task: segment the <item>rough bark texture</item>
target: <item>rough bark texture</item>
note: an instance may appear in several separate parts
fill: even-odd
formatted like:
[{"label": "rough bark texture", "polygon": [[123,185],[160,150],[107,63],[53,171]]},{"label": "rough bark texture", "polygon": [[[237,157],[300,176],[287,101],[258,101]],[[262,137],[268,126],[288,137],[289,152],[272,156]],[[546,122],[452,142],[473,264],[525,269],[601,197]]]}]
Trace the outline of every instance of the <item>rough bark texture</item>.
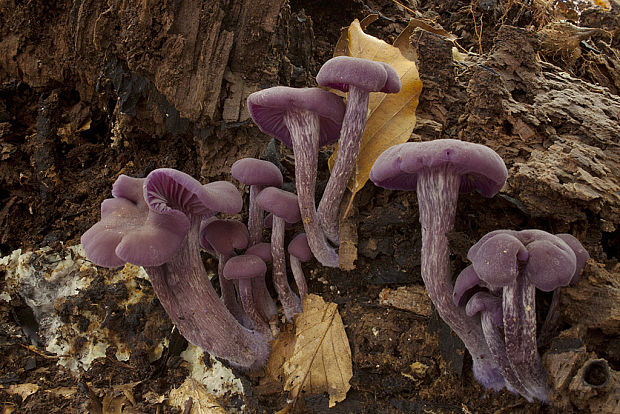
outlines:
[{"label": "rough bark texture", "polygon": [[[499,412],[504,411],[548,413],[617,411],[618,370],[620,366],[618,299],[620,236],[620,153],[618,125],[620,120],[620,10],[614,0],[612,12],[592,7],[579,14],[562,10],[550,2],[495,1],[403,2],[413,13],[390,1],[264,0],[180,1],[60,0],[55,2],[6,0],[0,3],[0,254],[50,245],[54,255],[67,252],[62,243],[71,244],[99,218],[99,206],[119,173],[142,178],[157,167],[175,167],[201,180],[230,179],[230,165],[239,158],[261,155],[269,139],[249,122],[244,103],[248,93],[271,85],[312,86],[319,65],[329,59],[342,27],[375,11],[381,15],[367,32],[389,42],[395,38],[413,16],[436,25],[432,32],[417,27],[411,36],[423,85],[412,141],[455,138],[487,144],[503,157],[509,169],[508,183],[498,196],[486,200],[474,194],[459,197],[454,230],[448,234],[451,273],[456,276],[465,265],[467,249],[485,233],[501,228],[534,229],[575,234],[592,256],[578,285],[562,289],[560,328],[569,330],[540,350],[548,375],[552,405],[533,404],[505,391],[491,396],[471,378],[471,361],[466,356],[463,365],[445,363],[464,356],[449,329],[429,330],[428,304],[417,314],[381,304],[379,294],[385,286],[422,286],[420,271],[421,234],[416,194],[381,190],[369,184],[356,195],[350,222],[358,225],[347,240],[350,273],[304,263],[309,291],[338,304],[352,348],[354,375],[348,398],[334,409],[349,412]],[[183,382],[188,369],[178,356],[185,346],[158,304],[151,299],[125,306],[125,285],[104,283],[112,274],[100,271],[95,282],[81,293],[50,304],[49,310],[71,326],[72,352],[82,352],[90,329],[111,333],[132,352],[125,363],[108,354],[76,377],[56,364],[57,359],[30,350],[38,329],[27,302],[34,289],[15,289],[7,281],[13,271],[3,268],[0,302],[1,408],[26,412],[96,412],[129,384],[134,384],[132,408],[140,412],[173,411],[158,399]],[[287,403],[281,386],[243,377],[246,396],[222,398],[225,408],[245,406],[246,412],[274,411]],[[596,389],[583,387],[581,372],[587,361],[601,357],[610,362],[612,385]],[[294,164],[290,150],[271,147],[266,155],[281,165],[287,189],[293,190]],[[38,383],[39,391],[25,398],[7,391],[11,385]],[[319,154],[318,197],[327,180],[328,151]],[[307,396],[307,412],[327,412],[327,397]],[[45,256],[32,254],[29,262],[47,284]],[[148,352],[164,339],[169,344],[158,361],[150,361]],[[549,296],[537,296],[538,318],[545,314]],[[151,286],[143,280],[133,283],[152,298]],[[553,22],[572,18],[580,30]],[[216,261],[205,258],[208,272],[216,273]],[[559,346],[573,338],[582,342],[579,347]],[[440,29],[439,25],[458,38],[458,46]],[[40,326],[41,337],[55,329]],[[63,397],[58,388],[74,393]]]}]

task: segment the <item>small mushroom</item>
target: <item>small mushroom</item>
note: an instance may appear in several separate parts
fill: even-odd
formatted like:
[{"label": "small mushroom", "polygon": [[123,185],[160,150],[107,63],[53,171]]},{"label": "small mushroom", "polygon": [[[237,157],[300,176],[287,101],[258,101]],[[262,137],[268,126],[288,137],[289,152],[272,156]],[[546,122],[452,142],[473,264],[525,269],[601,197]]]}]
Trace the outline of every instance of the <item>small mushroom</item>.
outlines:
[{"label": "small mushroom", "polygon": [[466,308],[467,315],[472,316],[480,313],[481,325],[485,338],[492,356],[507,384],[508,389],[525,397],[530,401],[533,401],[527,390],[519,380],[513,370],[507,355],[505,342],[501,329],[503,325],[502,299],[484,291],[479,291],[473,295],[467,303]]},{"label": "small mushroom", "polygon": [[235,255],[235,249],[241,250],[247,247],[249,238],[248,231],[245,225],[237,220],[229,219],[216,219],[208,222],[205,226],[201,227],[201,239],[210,245],[215,252],[218,260],[218,274],[221,290],[222,300],[231,313],[241,322],[245,325],[247,324],[242,307],[237,300],[234,283],[224,276],[223,270],[228,260]]},{"label": "small mushroom", "polygon": [[203,185],[188,175],[172,169],[159,169],[151,172],[146,179],[134,179],[124,176],[119,177],[113,187],[113,198],[102,203],[102,219],[82,235],[82,243],[88,257],[97,265],[108,267],[118,267],[127,262],[145,267],[154,290],[165,310],[185,338],[215,356],[226,359],[238,367],[252,371],[265,365],[269,352],[269,338],[257,331],[244,328],[226,308],[213,288],[201,260],[199,244],[199,231],[201,220],[218,212],[237,214],[241,209],[243,200],[232,184]]},{"label": "small mushroom", "polygon": [[301,300],[303,301],[307,294],[308,290],[303,270],[301,266],[301,262],[306,262],[312,259],[313,256],[307,241],[306,233],[301,233],[294,237],[288,246],[288,250],[290,257],[290,264],[299,293]]},{"label": "small mushroom", "polygon": [[252,281],[259,277],[264,277],[266,270],[265,262],[257,256],[245,254],[230,258],[226,263],[223,270],[224,277],[230,281],[238,281],[239,293],[244,311],[248,315],[254,326],[254,328],[267,337],[271,335],[271,331],[268,325],[261,315],[254,301],[252,285]]},{"label": "small mushroom", "polygon": [[[270,321],[277,313],[277,307],[267,289],[265,275],[255,278],[252,283],[254,297],[259,311],[266,321]],[[271,243],[262,242],[249,247],[244,254],[259,256],[265,263],[270,263],[273,261],[272,256]]]},{"label": "small mushroom", "polygon": [[353,173],[360,146],[362,135],[367,122],[369,95],[371,92],[396,93],[400,91],[401,85],[400,78],[393,68],[387,63],[346,56],[338,56],[327,61],[321,68],[316,77],[317,83],[322,86],[338,89],[344,92],[348,92],[347,102],[338,144],[338,155],[318,208],[318,214],[321,225],[327,237],[335,244],[339,244],[338,227],[338,214],[339,206],[347,185]]},{"label": "small mushroom", "polygon": [[286,261],[284,249],[284,242],[285,222],[293,223],[299,221],[301,217],[298,205],[297,195],[274,187],[267,187],[257,197],[256,202],[261,205],[264,210],[273,214],[273,225],[271,239],[271,243],[273,263],[273,282],[284,311],[286,318],[290,321],[295,314],[301,312],[301,302],[299,298],[291,289],[287,279],[286,268]]},{"label": "small mushroom", "polygon": [[422,277],[429,295],[439,314],[462,340],[472,356],[474,375],[485,387],[498,390],[504,387],[504,379],[493,363],[480,326],[474,319],[466,315],[464,309],[457,307],[452,300],[453,289],[449,266],[449,250],[447,234],[453,227],[459,192],[477,191],[485,197],[492,197],[501,189],[507,178],[507,168],[498,154],[484,145],[449,139],[442,139],[433,141],[405,143],[391,147],[378,157],[370,172],[370,179],[377,185],[388,189],[417,190],[420,223],[422,228]]},{"label": "small mushroom", "polygon": [[[507,357],[515,377],[525,390],[516,390],[529,400],[534,398],[548,402],[548,388],[546,382],[546,375],[537,350],[535,290],[551,291],[569,284],[576,274],[576,256],[570,246],[559,237],[540,230],[525,230],[521,231],[497,230],[482,237],[479,242],[470,248],[468,256],[477,275],[489,288],[501,289],[502,301],[504,336]],[[510,379],[506,378],[511,385],[516,385]]]},{"label": "small mushroom", "polygon": [[331,143],[338,139],[345,109],[342,100],[336,95],[318,88],[294,88],[279,86],[252,93],[247,100],[248,109],[256,125],[264,132],[274,137],[293,149],[295,161],[295,176],[299,207],[310,246],[317,260],[324,266],[339,267],[338,254],[328,243],[318,221],[315,202],[315,188],[319,147]]},{"label": "small mushroom", "polygon": [[271,162],[253,158],[244,158],[236,161],[232,166],[231,171],[233,177],[242,183],[250,186],[248,220],[249,242],[249,247],[261,242],[264,223],[264,211],[255,201],[256,197],[260,191],[266,187],[273,186],[278,188],[282,186],[283,179],[282,174],[278,168]]}]

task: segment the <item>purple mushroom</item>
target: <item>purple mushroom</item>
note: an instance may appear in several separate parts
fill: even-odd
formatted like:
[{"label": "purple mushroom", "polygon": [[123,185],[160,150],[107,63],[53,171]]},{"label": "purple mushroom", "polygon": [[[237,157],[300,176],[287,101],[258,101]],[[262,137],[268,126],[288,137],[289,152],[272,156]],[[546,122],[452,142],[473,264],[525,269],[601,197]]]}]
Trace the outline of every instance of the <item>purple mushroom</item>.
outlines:
[{"label": "purple mushroom", "polygon": [[506,382],[506,385],[509,390],[524,396],[530,401],[532,400],[528,392],[519,380],[513,370],[507,355],[503,332],[503,322],[502,299],[487,292],[479,291],[472,296],[466,305],[466,311],[467,315],[472,316],[479,313],[482,329],[491,354],[500,371]]},{"label": "purple mushroom", "polygon": [[453,288],[449,268],[449,251],[447,234],[453,227],[459,193],[476,190],[485,197],[493,197],[501,188],[507,179],[507,170],[503,161],[494,151],[483,145],[449,139],[443,139],[428,142],[399,144],[390,148],[380,155],[371,169],[370,178],[376,185],[389,189],[417,190],[419,217],[422,229],[421,273],[429,295],[439,314],[463,341],[472,356],[475,377],[488,388],[501,389],[504,385],[504,380],[492,361],[480,325],[453,302],[452,297]]},{"label": "purple mushroom", "polygon": [[292,148],[295,160],[295,175],[299,206],[310,246],[317,260],[325,266],[339,267],[338,254],[328,243],[318,221],[315,202],[315,188],[319,147],[331,143],[338,139],[345,109],[342,100],[336,95],[318,88],[305,88],[301,89],[279,86],[252,93],[247,100],[248,109],[254,121],[262,131],[280,140],[287,146]]},{"label": "purple mushroom", "polygon": [[264,211],[255,201],[256,197],[260,191],[266,187],[273,186],[278,188],[282,186],[283,179],[282,174],[278,168],[271,162],[253,158],[243,158],[235,162],[231,167],[232,176],[243,184],[250,186],[248,219],[249,243],[249,247],[261,242],[264,223]]},{"label": "purple mushroom", "polygon": [[211,285],[201,260],[199,244],[199,231],[201,219],[222,212],[231,214],[238,213],[242,207],[242,199],[232,184],[203,185],[188,175],[172,169],[159,169],[151,172],[146,179],[134,179],[121,175],[115,183],[112,191],[114,198],[102,202],[102,219],[87,231],[82,237],[82,243],[87,255],[95,264],[106,267],[118,267],[127,262],[143,266],[149,275],[153,288],[165,310],[186,339],[216,356],[223,358],[242,369],[253,370],[265,365],[269,352],[269,339],[259,332],[243,327],[226,308]]},{"label": "purple mushroom", "polygon": [[218,260],[218,274],[221,290],[221,296],[225,305],[236,318],[246,326],[247,322],[241,305],[237,300],[234,283],[224,276],[223,270],[226,263],[229,259],[235,255],[235,249],[241,250],[247,247],[249,238],[248,231],[245,225],[237,220],[229,219],[216,219],[208,221],[205,226],[201,226],[200,237],[203,247],[205,243],[211,246]]},{"label": "purple mushroom", "polygon": [[286,268],[286,261],[284,249],[284,242],[285,222],[292,223],[299,221],[301,217],[298,204],[297,195],[274,187],[269,187],[260,192],[256,200],[259,205],[265,210],[273,214],[273,225],[271,239],[271,244],[273,263],[273,282],[284,311],[286,318],[290,321],[295,314],[301,312],[301,301],[291,289],[287,279]]},{"label": "purple mushroom", "polygon": [[[259,311],[265,320],[266,321],[270,321],[278,312],[277,307],[270,294],[266,285],[266,280],[264,275],[256,278],[252,282],[254,298]],[[262,242],[249,247],[244,254],[259,256],[265,263],[270,263],[273,261],[272,256],[271,243]]]},{"label": "purple mushroom", "polygon": [[290,264],[297,286],[301,300],[303,301],[307,294],[308,290],[303,270],[301,266],[301,262],[305,262],[311,260],[313,256],[308,243],[305,233],[301,233],[294,237],[288,246],[288,250],[290,257]]},{"label": "purple mushroom", "polygon": [[353,173],[358,155],[363,131],[366,125],[370,92],[397,93],[401,88],[400,78],[394,69],[386,63],[346,56],[338,56],[327,61],[321,68],[316,77],[317,83],[322,86],[338,89],[348,93],[346,108],[342,124],[338,146],[338,155],[318,208],[318,214],[321,226],[327,237],[337,245],[339,241],[338,230],[338,216],[339,206],[347,185]]},{"label": "purple mushroom", "polygon": [[[577,265],[577,257],[574,250],[581,251],[580,267],[585,263],[587,253],[576,239],[571,239],[574,249],[567,243],[561,238],[540,230],[525,230],[521,231],[497,230],[484,236],[469,250],[468,255],[475,273],[481,280],[481,284],[497,292],[501,292],[502,300],[503,325],[506,356],[511,369],[507,370],[499,361],[501,369],[508,383],[518,392],[529,400],[535,398],[542,401],[548,401],[548,390],[545,373],[537,350],[535,288],[545,291],[553,291],[567,285],[577,277],[581,270]],[[463,278],[472,282],[460,282],[461,286],[473,284],[473,276],[466,274]],[[491,347],[491,340],[487,335],[487,341]],[[460,285],[458,276],[456,285]]]},{"label": "purple mushroom", "polygon": [[224,277],[230,281],[238,281],[239,291],[239,295],[245,312],[249,317],[255,329],[267,337],[271,336],[271,331],[268,324],[263,318],[258,309],[254,300],[252,285],[253,280],[259,277],[264,277],[267,269],[264,261],[257,256],[245,254],[244,255],[236,256],[229,259],[224,267],[223,272]]}]

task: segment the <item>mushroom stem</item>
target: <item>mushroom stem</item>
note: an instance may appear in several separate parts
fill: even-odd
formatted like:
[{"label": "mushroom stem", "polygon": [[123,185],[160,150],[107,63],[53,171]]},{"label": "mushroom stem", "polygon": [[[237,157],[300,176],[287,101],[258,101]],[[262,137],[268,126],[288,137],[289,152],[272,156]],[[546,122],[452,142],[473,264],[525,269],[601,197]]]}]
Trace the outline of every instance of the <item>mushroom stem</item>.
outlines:
[{"label": "mushroom stem", "polygon": [[536,334],[535,286],[529,282],[523,273],[521,268],[518,277],[503,289],[503,315],[506,352],[510,363],[518,379],[528,391],[530,395],[544,402],[549,402],[548,396],[549,390],[546,383],[546,375],[537,349]]},{"label": "mushroom stem", "polygon": [[252,285],[254,279],[243,279],[239,281],[239,293],[244,310],[253,324],[256,330],[268,338],[272,336],[271,330],[267,322],[262,317],[258,310],[253,298]]},{"label": "mushroom stem", "polygon": [[500,371],[506,382],[506,386],[510,391],[521,395],[531,402],[532,398],[529,393],[521,383],[517,377],[508,359],[505,342],[501,332],[495,324],[492,317],[491,312],[485,311],[481,311],[481,324],[483,332],[491,354]]},{"label": "mushroom stem", "polygon": [[359,150],[363,131],[366,124],[369,96],[369,92],[350,84],[345,114],[343,120],[337,158],[330,174],[329,180],[318,207],[318,215],[321,227],[330,241],[337,245],[339,244],[338,223],[339,206],[347,185],[354,171]]},{"label": "mushroom stem", "polygon": [[290,322],[296,313],[301,313],[302,309],[300,300],[297,296],[291,289],[287,279],[284,246],[284,238],[285,222],[283,218],[274,215],[271,242],[272,254],[273,260],[272,264],[273,272],[273,282],[284,311],[286,319]]},{"label": "mushroom stem", "polygon": [[251,371],[264,366],[269,355],[269,347],[268,338],[258,332],[243,327],[226,308],[213,288],[202,264],[199,245],[199,236],[200,216],[190,217],[191,223],[190,230],[178,250],[168,262],[160,266],[149,266],[145,268],[149,276],[153,288],[166,312],[184,337],[194,344],[206,350],[215,356],[223,358],[240,367],[247,367]]},{"label": "mushroom stem", "polygon": [[426,169],[418,175],[417,188],[420,221],[422,229],[421,273],[429,295],[439,314],[461,339],[473,358],[473,369],[476,379],[489,389],[499,390],[505,386],[504,379],[494,363],[480,325],[474,318],[467,316],[464,309],[456,306],[452,299],[453,288],[449,268],[449,247],[446,233],[453,228],[459,191],[460,177],[451,166],[447,165],[436,169]]},{"label": "mushroom stem", "polygon": [[251,185],[249,193],[249,202],[248,223],[249,241],[248,248],[262,241],[262,237],[264,225],[264,211],[259,204],[255,202],[256,197],[265,186]]},{"label": "mushroom stem", "polygon": [[[315,202],[315,187],[317,171],[319,140],[319,117],[310,111],[293,108],[286,112],[284,119],[286,125],[294,139],[292,140],[295,163],[295,176],[299,207],[304,227],[312,253],[323,266],[332,267],[339,267],[339,256],[328,243],[318,221]],[[274,256],[274,265],[276,260]]]},{"label": "mushroom stem", "polygon": [[218,263],[218,278],[220,285],[221,295],[221,299],[226,307],[237,320],[245,326],[247,326],[246,315],[245,315],[242,307],[237,300],[237,297],[235,291],[235,285],[233,281],[225,278],[223,274],[223,270],[226,263],[230,258],[232,256],[224,254],[217,253]]},{"label": "mushroom stem", "polygon": [[301,262],[298,258],[291,254],[290,255],[290,264],[293,275],[299,292],[300,297],[303,302],[307,294],[308,290],[307,284],[305,280],[305,276],[302,269]]},{"label": "mushroom stem", "polygon": [[277,307],[269,293],[266,283],[265,275],[256,277],[252,281],[253,297],[259,312],[265,321],[269,322],[274,315],[277,315]]}]

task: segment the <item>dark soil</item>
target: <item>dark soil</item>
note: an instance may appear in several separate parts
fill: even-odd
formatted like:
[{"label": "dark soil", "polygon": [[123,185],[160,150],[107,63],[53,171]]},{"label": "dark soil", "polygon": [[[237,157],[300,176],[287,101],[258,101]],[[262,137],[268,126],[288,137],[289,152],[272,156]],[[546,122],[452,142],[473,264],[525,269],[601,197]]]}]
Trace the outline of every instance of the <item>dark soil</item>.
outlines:
[{"label": "dark soil", "polygon": [[[412,13],[390,0],[366,1],[224,1],[210,7],[194,1],[145,2],[140,6],[94,0],[47,2],[4,1],[0,17],[0,256],[50,245],[55,252],[79,242],[80,235],[99,219],[99,207],[119,173],[141,178],[157,167],[177,168],[204,182],[230,178],[230,167],[237,158],[262,155],[280,164],[290,189],[294,174],[292,155],[286,148],[267,149],[268,138],[248,120],[242,104],[248,92],[275,85],[310,86],[320,65],[330,57],[342,27],[375,12],[381,17],[367,29],[370,34],[390,42],[406,27]],[[504,157],[511,178],[501,194],[489,200],[466,194],[460,198],[455,229],[451,235],[452,269],[455,275],[467,265],[466,252],[484,233],[501,228],[537,228],[554,233],[570,232],[580,239],[593,258],[580,282],[607,277],[607,286],[619,286],[620,221],[620,19],[616,2],[612,12],[593,7],[578,14],[571,8],[536,6],[524,1],[458,1],[404,2],[418,17],[459,37],[456,45],[441,36],[417,29],[412,38],[424,87],[417,112],[418,123],[410,140],[454,138],[487,144]],[[508,392],[488,392],[472,378],[470,357],[435,313],[421,315],[380,304],[379,293],[385,288],[420,284],[420,231],[415,194],[385,191],[368,183],[354,201],[358,243],[357,269],[348,272],[305,265],[310,291],[338,304],[352,349],[354,374],[347,399],[328,412],[382,413],[437,412],[498,412],[558,413],[594,411],[586,394],[577,402],[560,395],[552,405],[530,403]],[[188,368],[177,357],[185,346],[155,299],[139,306],[113,308],[124,288],[95,283],[79,295],[53,306],[65,321],[79,324],[85,308],[95,313],[132,349],[130,360],[120,363],[111,352],[77,375],[57,365],[57,358],[30,344],[38,325],[26,303],[17,294],[0,303],[0,404],[7,413],[107,412],[104,403],[116,385],[131,384],[132,401],[122,412],[175,412],[152,395],[165,395],[183,382]],[[567,292],[561,330],[575,329],[590,354],[606,359],[613,370],[620,370],[618,302],[600,303],[611,315],[595,322],[573,310],[577,303],[599,300]],[[221,400],[223,407],[245,405],[247,412],[272,412],[285,406],[286,394],[260,385],[260,379],[240,375],[249,390],[245,401]],[[543,30],[549,22],[573,16],[575,26],[604,29],[578,38],[574,48],[552,42],[555,31]],[[327,395],[306,397],[305,412],[327,412]],[[5,390],[12,384],[38,384],[40,390],[24,399]],[[166,336],[171,344],[159,360],[149,363],[148,350]],[[319,196],[328,176],[328,148],[320,155]],[[471,52],[464,62],[453,61],[453,47],[462,53]],[[543,316],[550,298],[540,296],[540,311]],[[412,370],[417,361],[427,367],[421,372]],[[559,39],[581,36],[567,31]],[[65,387],[72,393],[47,392]],[[140,289],[152,296],[147,282]]]}]

